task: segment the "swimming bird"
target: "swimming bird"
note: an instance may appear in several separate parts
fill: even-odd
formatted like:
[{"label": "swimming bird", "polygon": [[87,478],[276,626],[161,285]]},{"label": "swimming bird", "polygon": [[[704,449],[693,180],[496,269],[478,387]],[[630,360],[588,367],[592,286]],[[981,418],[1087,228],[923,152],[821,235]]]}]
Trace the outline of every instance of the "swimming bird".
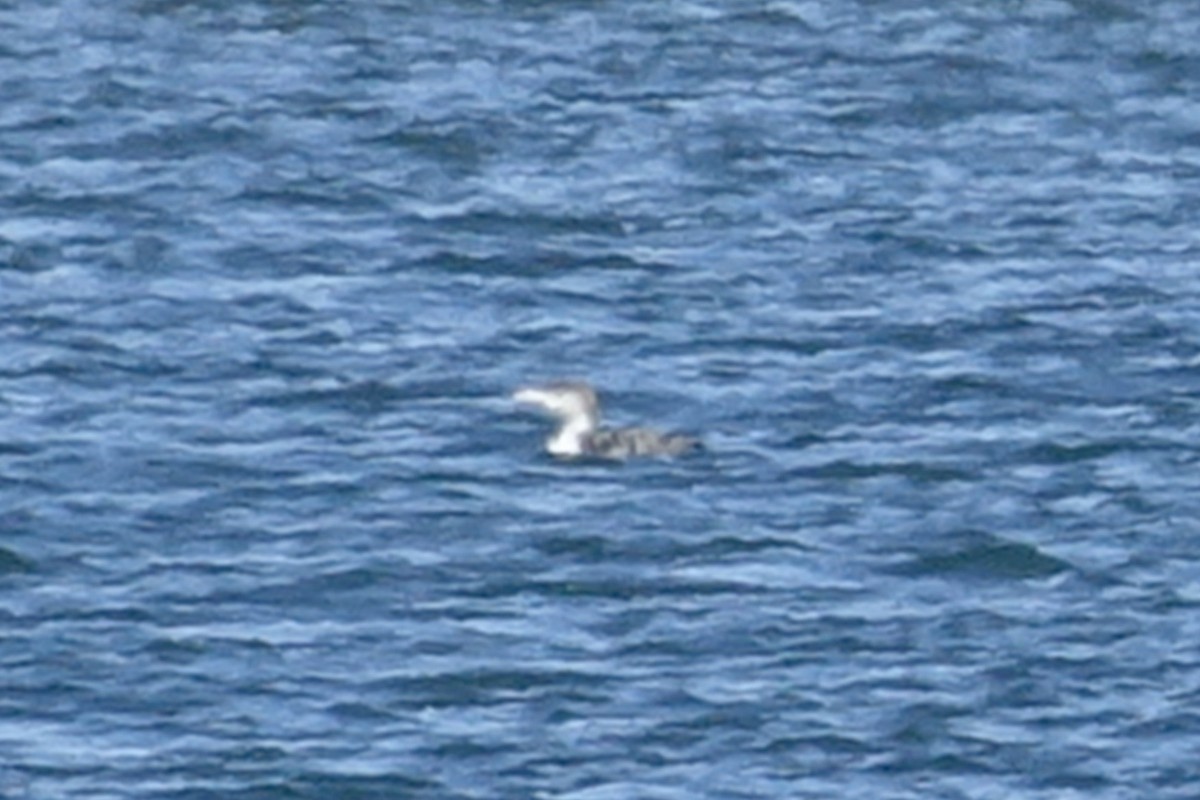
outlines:
[{"label": "swimming bird", "polygon": [[546,450],[552,455],[568,458],[587,456],[620,460],[638,456],[675,456],[699,447],[699,440],[679,434],[664,433],[644,428],[628,428],[614,429],[601,427],[599,402],[595,391],[587,383],[576,381],[560,381],[541,386],[521,388],[512,397],[518,402],[536,406],[560,420],[556,433],[546,440]]}]

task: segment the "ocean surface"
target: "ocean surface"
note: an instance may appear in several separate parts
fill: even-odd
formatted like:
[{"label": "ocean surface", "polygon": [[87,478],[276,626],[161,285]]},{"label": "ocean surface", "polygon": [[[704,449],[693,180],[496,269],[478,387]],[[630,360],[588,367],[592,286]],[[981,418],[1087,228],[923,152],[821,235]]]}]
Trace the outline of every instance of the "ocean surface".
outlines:
[{"label": "ocean surface", "polygon": [[[995,0],[381,1],[16,0],[0,4],[0,799],[655,800],[776,798],[1169,800],[1200,797],[1200,15],[1192,0]],[[679,460],[560,463],[540,450],[550,424],[510,401],[516,387],[557,378],[585,378],[600,388],[609,420],[699,434],[705,451]]]}]

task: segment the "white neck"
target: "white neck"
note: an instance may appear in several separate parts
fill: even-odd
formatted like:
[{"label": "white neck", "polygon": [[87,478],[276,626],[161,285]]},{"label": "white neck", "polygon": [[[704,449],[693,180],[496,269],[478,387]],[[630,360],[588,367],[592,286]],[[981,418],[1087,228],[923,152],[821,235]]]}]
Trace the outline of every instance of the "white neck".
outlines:
[{"label": "white neck", "polygon": [[583,443],[584,438],[593,431],[594,426],[589,418],[581,416],[565,422],[555,435],[547,440],[546,446],[549,453],[561,456],[578,456],[584,452]]}]

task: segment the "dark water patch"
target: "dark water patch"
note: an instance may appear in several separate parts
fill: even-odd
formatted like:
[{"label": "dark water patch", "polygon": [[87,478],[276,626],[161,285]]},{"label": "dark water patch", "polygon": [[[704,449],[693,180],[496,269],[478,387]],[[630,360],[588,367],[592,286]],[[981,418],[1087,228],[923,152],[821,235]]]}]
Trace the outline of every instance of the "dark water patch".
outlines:
[{"label": "dark water patch", "polygon": [[431,796],[444,796],[449,800],[470,797],[469,793],[456,792],[437,781],[420,776],[415,768],[409,772],[386,772],[376,775],[362,775],[312,772],[298,776],[291,781],[290,785],[297,793],[297,797],[312,800],[335,797],[351,800],[383,800],[417,792],[427,793]]},{"label": "dark water patch", "polygon": [[[263,640],[244,636],[223,635],[217,632],[199,630],[193,633],[154,637],[141,647],[142,654],[164,668],[180,666],[214,666],[214,661],[228,660],[263,664],[281,665],[284,654],[279,646]],[[219,681],[221,675],[201,673],[206,685]],[[175,673],[167,669],[164,674],[167,678],[174,676],[185,682],[188,672]],[[198,618],[193,609],[189,614],[186,610],[180,620],[186,623]],[[175,599],[171,597],[158,597],[159,601],[167,603]]]},{"label": "dark water patch", "polygon": [[156,454],[130,450],[127,459],[115,459],[109,467],[112,474],[123,477],[127,489],[152,489],[166,485],[186,489],[202,488],[217,489],[236,487],[246,490],[256,487],[280,487],[289,485],[289,481],[304,473],[295,466],[275,466],[265,459],[258,463],[252,460],[184,450],[176,452],[165,450]]},{"label": "dark water patch", "polygon": [[891,573],[912,577],[955,577],[1000,580],[1018,580],[1044,578],[1072,569],[1067,562],[1045,554],[1032,545],[1010,541],[988,532],[967,530],[920,545],[918,549],[923,551],[903,564],[889,569]]},{"label": "dark water patch", "polygon": [[994,401],[1002,399],[1017,399],[1023,394],[1024,388],[1000,378],[981,373],[962,373],[932,380],[928,385],[927,395],[931,401],[952,402],[975,398],[987,401]]},{"label": "dark water patch", "polygon": [[[131,220],[138,220],[150,224],[164,219],[161,209],[147,202],[143,195],[134,191],[121,191],[115,188],[100,192],[80,192],[73,187],[63,186],[41,186],[35,189],[26,189],[22,194],[11,198],[14,210],[34,217],[43,216],[53,218],[84,218],[115,226],[123,226]],[[67,243],[75,247],[84,247],[109,243],[86,236],[77,236]],[[109,260],[107,252],[97,256],[101,263],[116,263]],[[92,259],[88,259],[88,266],[92,265]]]},{"label": "dark water patch", "polygon": [[860,759],[879,752],[878,748],[873,746],[867,741],[842,734],[829,733],[825,734],[793,735],[779,736],[773,739],[762,748],[765,753],[782,756],[794,756],[806,751],[814,755],[837,762],[845,762],[851,759]]},{"label": "dark water patch", "polygon": [[311,348],[332,348],[343,347],[347,344],[345,337],[338,333],[324,328],[313,329],[311,321],[298,322],[282,321],[274,327],[268,323],[261,325],[264,330],[273,330],[277,333],[283,330],[295,331],[294,335],[274,335],[270,343],[273,348],[300,346]]},{"label": "dark water patch", "polygon": [[294,298],[281,293],[251,292],[238,297],[233,303],[233,307],[245,312],[243,320],[265,330],[275,330],[288,329],[310,323],[316,314],[312,306]]},{"label": "dark water patch", "polygon": [[1144,448],[1144,443],[1133,441],[1092,441],[1073,444],[1054,442],[1041,443],[1025,449],[1016,455],[1017,459],[1034,463],[1054,465],[1066,465],[1105,459],[1120,452],[1135,452]]},{"label": "dark water patch", "polygon": [[327,389],[310,389],[259,394],[249,399],[247,405],[252,408],[259,407],[288,410],[294,410],[304,408],[319,409],[371,415],[382,413],[388,409],[400,406],[416,398],[411,392],[379,381],[364,381],[358,383]]},{"label": "dark water patch", "polygon": [[791,475],[795,477],[826,481],[854,481],[869,480],[885,477],[902,477],[917,483],[928,483],[933,484],[972,480],[975,474],[954,466],[915,462],[863,463],[840,460],[817,466],[800,468],[792,470]]},{"label": "dark water patch", "polygon": [[[27,457],[36,455],[42,451],[43,445],[39,443],[16,441],[0,441],[0,456]],[[0,515],[0,524],[3,524],[3,515]]]},{"label": "dark water patch", "polygon": [[224,797],[233,800],[317,800],[334,797],[350,800],[388,800],[399,795],[412,796],[444,797],[448,800],[465,800],[471,795],[456,792],[438,783],[407,773],[387,773],[376,775],[339,774],[336,770],[321,772],[314,769],[296,770],[290,767],[280,769],[289,776],[284,779],[263,780],[256,773],[253,764],[243,766],[241,771],[245,773],[244,784],[231,789],[224,785],[230,783],[216,768],[210,782],[215,786],[210,789],[200,787],[164,790],[159,796],[167,800],[219,800]]},{"label": "dark water patch", "polygon": [[610,273],[664,272],[673,268],[669,264],[640,260],[621,254],[594,255],[539,247],[531,252],[490,256],[479,256],[453,251],[442,251],[423,258],[414,264],[402,263],[403,271],[418,271],[426,274],[443,270],[455,274],[469,274],[492,278],[504,277],[517,278],[531,278],[596,271]]},{"label": "dark water patch", "polygon": [[85,384],[98,373],[94,364],[87,359],[77,358],[48,356],[40,359],[11,374],[14,378],[46,377]]},{"label": "dark water patch", "polygon": [[564,693],[585,696],[611,685],[614,677],[583,671],[509,668],[451,670],[439,675],[417,675],[400,678],[389,678],[371,687],[376,691],[386,691],[394,703],[401,703],[409,707],[479,706],[484,707],[510,704],[524,697]]},{"label": "dark water patch", "polygon": [[260,152],[263,143],[261,135],[251,126],[229,118],[221,107],[213,105],[211,109],[212,115],[205,119],[165,125],[148,130],[137,130],[126,133],[110,143],[85,142],[67,148],[67,152],[81,159],[93,159],[134,154],[137,160],[152,162],[176,159],[195,159],[205,154],[216,153],[226,156],[236,153],[253,154]]},{"label": "dark water patch", "polygon": [[144,649],[146,657],[164,665],[187,665],[203,659],[208,653],[207,643],[199,639],[157,638],[147,644]]},{"label": "dark water patch", "polygon": [[325,709],[327,713],[351,723],[364,721],[376,723],[386,723],[394,720],[394,714],[389,710],[370,704],[362,702],[341,702],[332,704]]},{"label": "dark water patch", "polygon": [[355,261],[352,257],[341,257],[353,252],[332,244],[324,248],[317,246],[300,251],[292,246],[269,247],[258,243],[222,247],[218,255],[223,271],[231,276],[242,278],[254,275],[269,275],[279,278],[290,278],[315,275],[336,276],[352,272]]},{"label": "dark water patch", "polygon": [[675,537],[638,535],[631,537],[557,535],[537,539],[536,549],[545,556],[556,560],[569,559],[571,563],[616,563],[665,562],[680,558],[720,559],[724,557],[744,555],[753,556],[767,551],[786,552],[790,551],[809,552],[808,548],[794,541],[770,537],[754,538],[731,536],[718,537],[694,543]]},{"label": "dark water patch", "polygon": [[757,537],[731,536],[717,536],[700,543],[679,545],[678,550],[680,555],[694,558],[719,559],[728,556],[764,556],[768,553],[787,554],[808,553],[815,549],[799,541],[766,536]]},{"label": "dark water patch", "polygon": [[84,622],[114,622],[133,625],[152,624],[155,620],[154,614],[147,609],[134,606],[113,606],[100,608],[81,608],[72,618]]},{"label": "dark water patch", "polygon": [[1012,631],[1019,621],[997,613],[985,611],[965,611],[951,614],[936,624],[936,628],[945,640],[961,642],[986,642],[1002,636],[1006,633]]},{"label": "dark water patch", "polygon": [[585,562],[605,562],[628,553],[624,546],[606,537],[596,536],[552,536],[540,540],[537,544],[538,550],[548,557],[555,558],[569,557],[572,561]]},{"label": "dark water patch", "polygon": [[606,213],[583,215],[565,213],[553,214],[528,211],[520,215],[491,211],[475,211],[438,221],[442,229],[463,234],[513,235],[517,230],[522,232],[518,241],[535,241],[541,237],[552,237],[566,235],[587,235],[608,237],[621,236],[625,225],[619,217]]},{"label": "dark water patch", "polygon": [[797,334],[789,337],[781,336],[777,338],[750,336],[712,336],[700,334],[685,341],[646,342],[640,351],[643,358],[663,358],[686,357],[697,352],[725,353],[723,362],[714,358],[706,359],[705,371],[714,376],[728,375],[740,378],[757,370],[777,366],[794,366],[799,370],[804,359],[845,348],[847,343],[835,339]]},{"label": "dark water patch", "polygon": [[668,579],[607,578],[603,577],[551,580],[530,577],[517,581],[485,581],[482,586],[466,590],[465,596],[482,599],[528,594],[549,599],[604,599],[627,602],[660,598],[731,595],[736,596],[751,595],[767,591],[755,585],[736,581]]},{"label": "dark water patch", "polygon": [[525,755],[520,746],[475,740],[447,742],[425,748],[421,751],[433,759],[470,760],[480,759],[492,763],[494,759],[514,755]]},{"label": "dark water patch", "polygon": [[35,563],[16,552],[7,548],[0,547],[0,575],[24,574],[33,572],[35,569]]},{"label": "dark water patch", "polygon": [[367,143],[396,147],[439,164],[453,175],[461,177],[477,173],[490,160],[502,151],[501,143],[497,141],[496,131],[490,126],[478,124],[449,124],[441,122],[418,121],[414,123],[408,123],[392,132],[368,138]]},{"label": "dark water patch", "polygon": [[0,236],[0,272],[10,271],[18,273],[33,274],[56,267],[61,262],[61,247],[55,243],[32,241],[13,241]]},{"label": "dark water patch", "polygon": [[[342,211],[351,206],[359,212],[388,212],[390,208],[387,198],[378,191],[347,185],[335,179],[329,179],[325,184],[313,186],[311,180],[272,187],[257,187],[245,189],[234,198],[235,203],[273,207],[280,206],[303,210],[333,210]],[[292,258],[307,258],[307,263],[312,264],[337,253],[346,246],[332,241],[324,248],[313,246]],[[350,269],[344,268],[330,271],[333,275]],[[315,270],[302,270],[306,274],[311,274]]]},{"label": "dark water patch", "polygon": [[372,598],[380,588],[404,583],[417,575],[412,570],[359,567],[323,571],[318,574],[280,582],[265,577],[251,587],[235,590],[216,590],[206,596],[206,602],[224,605],[234,603],[270,608],[281,607],[295,609],[316,608],[325,603],[353,603]]}]

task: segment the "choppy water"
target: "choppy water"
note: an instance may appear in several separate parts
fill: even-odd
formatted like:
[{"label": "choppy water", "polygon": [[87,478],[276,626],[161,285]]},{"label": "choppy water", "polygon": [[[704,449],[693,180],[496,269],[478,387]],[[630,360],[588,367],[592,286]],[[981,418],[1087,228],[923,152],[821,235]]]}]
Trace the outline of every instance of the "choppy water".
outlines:
[{"label": "choppy water", "polygon": [[[17,2],[0,7],[0,794],[7,798],[1002,798],[1193,798],[1200,792],[1200,551],[1197,473],[1200,319],[1200,18],[1190,2],[573,2]],[[538,452],[546,426],[505,399],[523,381],[585,376],[604,389],[611,417],[702,433],[707,453],[680,462],[559,465]]]}]

